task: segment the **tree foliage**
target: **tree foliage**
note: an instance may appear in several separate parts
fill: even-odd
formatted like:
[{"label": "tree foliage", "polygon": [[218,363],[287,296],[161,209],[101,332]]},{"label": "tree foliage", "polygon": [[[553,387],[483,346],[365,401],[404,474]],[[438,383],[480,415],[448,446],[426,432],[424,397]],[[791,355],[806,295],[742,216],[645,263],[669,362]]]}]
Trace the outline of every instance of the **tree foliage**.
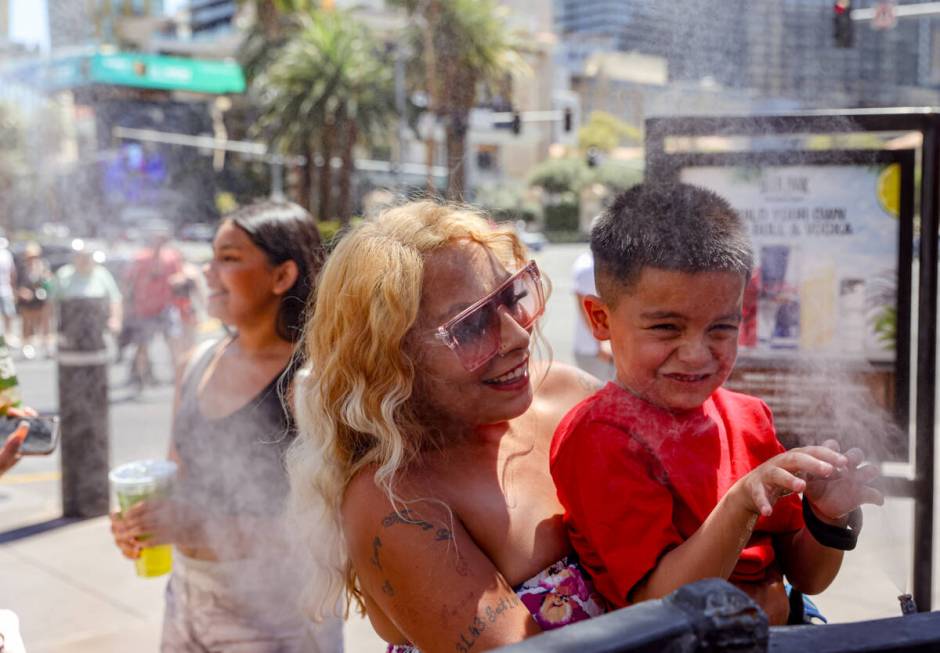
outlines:
[{"label": "tree foliage", "polygon": [[608,160],[593,170],[592,181],[603,185],[609,192],[618,193],[628,189],[643,181],[643,170],[637,165],[622,161]]},{"label": "tree foliage", "polygon": [[0,103],[0,215],[5,221],[10,213],[7,204],[13,201],[13,191],[16,187],[18,178],[25,173],[24,146],[24,133],[20,117],[10,106]]},{"label": "tree foliage", "polygon": [[594,148],[602,152],[609,152],[625,142],[642,142],[642,135],[639,129],[609,113],[601,111],[592,111],[587,123],[578,130],[578,147],[584,151]]},{"label": "tree foliage", "polygon": [[309,161],[320,160],[318,213],[321,219],[332,219],[331,161],[334,155],[341,155],[344,162],[340,185],[340,219],[347,219],[348,195],[352,161],[351,153],[357,142],[366,142],[378,136],[389,123],[395,111],[392,69],[383,62],[374,47],[375,41],[366,28],[346,11],[330,10],[297,17],[298,27],[254,80],[252,86],[257,96],[260,113],[256,128],[277,151],[288,154],[304,154]]},{"label": "tree foliage", "polygon": [[412,79],[420,79],[427,98],[427,110],[445,127],[448,171],[448,197],[461,200],[465,187],[465,169],[464,162],[469,115],[477,100],[477,93],[483,88],[504,85],[511,72],[522,69],[521,46],[515,34],[507,27],[504,10],[493,0],[394,0],[390,3],[404,8],[413,19],[408,36],[411,61]]},{"label": "tree foliage", "polygon": [[529,185],[541,187],[545,192],[555,195],[559,195],[571,193],[578,193],[590,179],[590,172],[586,164],[581,158],[569,157],[570,158],[551,159],[544,161],[533,169],[528,179]]}]

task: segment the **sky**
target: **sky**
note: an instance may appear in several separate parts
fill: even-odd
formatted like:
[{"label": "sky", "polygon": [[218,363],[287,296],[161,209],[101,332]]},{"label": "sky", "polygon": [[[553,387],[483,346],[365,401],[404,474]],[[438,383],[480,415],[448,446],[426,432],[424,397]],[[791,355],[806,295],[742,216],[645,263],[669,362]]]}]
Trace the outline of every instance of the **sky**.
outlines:
[{"label": "sky", "polygon": [[[46,0],[10,0],[10,28],[12,41],[31,45],[38,44],[44,52],[49,48],[48,22],[46,18]],[[188,0],[164,0],[164,7],[167,14],[174,14],[176,10],[185,5]]]},{"label": "sky", "polygon": [[49,46],[48,22],[46,18],[46,0],[12,0],[10,4],[10,33],[11,41],[32,45],[38,44],[45,52]]}]

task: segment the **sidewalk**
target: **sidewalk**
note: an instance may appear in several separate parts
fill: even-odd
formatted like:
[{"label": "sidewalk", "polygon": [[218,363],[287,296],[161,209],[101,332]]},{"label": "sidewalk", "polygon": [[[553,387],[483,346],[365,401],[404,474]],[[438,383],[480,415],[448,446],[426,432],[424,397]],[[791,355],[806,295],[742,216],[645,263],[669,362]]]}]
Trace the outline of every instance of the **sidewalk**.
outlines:
[{"label": "sidewalk", "polygon": [[[111,543],[107,517],[61,524],[57,505],[47,505],[25,486],[5,481],[0,483],[0,607],[13,609],[20,617],[23,636],[30,653],[114,653],[158,651],[164,579],[142,579],[135,576],[131,564],[121,557]],[[829,590],[816,599],[819,606],[832,622],[844,622],[900,615],[896,598],[899,592],[892,579],[906,576],[905,554],[911,513],[909,502],[890,500],[887,513],[879,509],[866,509],[866,522],[857,551],[848,554],[840,576]],[[345,627],[347,652],[384,651],[384,646],[366,621],[354,617]],[[20,527],[51,522],[54,528],[20,537]]]},{"label": "sidewalk", "polygon": [[[36,494],[23,490],[25,486],[0,481],[0,607],[12,609],[19,616],[23,638],[29,653],[145,653],[158,651],[166,578],[144,579],[137,577],[130,562],[121,557],[111,539],[107,517],[71,522],[59,521],[60,510],[35,499]],[[366,621],[354,617],[345,625],[346,651],[383,652],[384,645]],[[26,528],[35,525],[49,526],[49,530],[25,535]]]}]

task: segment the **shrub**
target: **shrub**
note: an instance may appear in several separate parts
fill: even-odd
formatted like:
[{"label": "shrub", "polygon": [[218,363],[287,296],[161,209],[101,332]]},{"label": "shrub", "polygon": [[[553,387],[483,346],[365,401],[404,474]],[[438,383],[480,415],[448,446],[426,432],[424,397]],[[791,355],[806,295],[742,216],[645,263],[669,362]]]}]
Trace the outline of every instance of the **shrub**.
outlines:
[{"label": "shrub", "polygon": [[545,228],[546,232],[559,231],[577,231],[579,228],[579,205],[577,201],[566,200],[555,204],[549,204],[544,207],[545,223]]}]

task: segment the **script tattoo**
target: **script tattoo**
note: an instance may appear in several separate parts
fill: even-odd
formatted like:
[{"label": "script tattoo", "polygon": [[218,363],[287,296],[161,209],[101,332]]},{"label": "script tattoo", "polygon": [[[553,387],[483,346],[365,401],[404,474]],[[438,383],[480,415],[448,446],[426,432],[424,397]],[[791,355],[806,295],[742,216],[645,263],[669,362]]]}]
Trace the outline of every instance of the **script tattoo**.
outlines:
[{"label": "script tattoo", "polygon": [[370,559],[371,563],[375,566],[380,570],[382,570],[382,567],[379,556],[379,550],[382,546],[381,539],[377,536],[373,539],[372,548],[372,556]]},{"label": "script tattoo", "polygon": [[448,541],[453,539],[453,535],[449,529],[445,528],[438,528],[429,522],[418,517],[409,508],[400,512],[393,512],[386,516],[382,521],[383,527],[388,528],[397,524],[407,525],[419,527],[423,531],[435,531],[435,541]]},{"label": "script tattoo", "polygon": [[482,614],[474,616],[473,620],[460,636],[455,645],[455,650],[459,653],[469,653],[482,634],[487,630],[488,626],[496,624],[507,610],[522,603],[514,593],[501,599],[494,605],[485,607]]}]

